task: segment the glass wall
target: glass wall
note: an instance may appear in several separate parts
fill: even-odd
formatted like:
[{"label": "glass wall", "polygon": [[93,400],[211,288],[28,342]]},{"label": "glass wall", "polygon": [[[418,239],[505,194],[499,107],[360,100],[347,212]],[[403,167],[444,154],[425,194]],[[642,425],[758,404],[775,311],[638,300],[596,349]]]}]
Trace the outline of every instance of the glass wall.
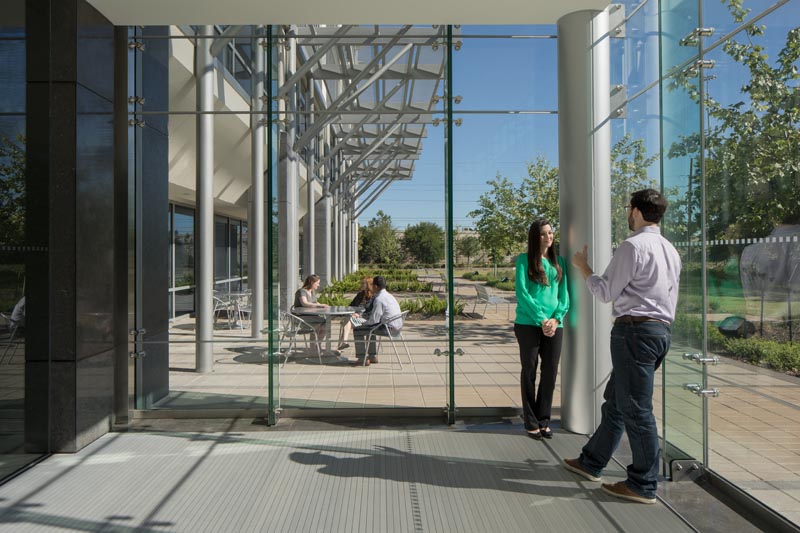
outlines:
[{"label": "glass wall", "polygon": [[[800,6],[797,2],[746,1],[741,3],[675,0],[658,4],[651,1],[626,3],[626,36],[612,44],[612,83],[624,85],[628,96],[624,120],[613,123],[612,203],[642,185],[658,184],[672,203],[662,229],[682,255],[683,267],[679,307],[673,330],[673,347],[661,371],[660,411],[667,475],[671,460],[691,457],[795,523],[800,519],[796,489],[800,464],[800,433],[794,430],[800,411],[800,354],[797,343],[796,297],[798,286],[800,223],[800,166],[798,162],[798,49]],[[614,207],[615,242],[625,233]]]},{"label": "glass wall", "polygon": [[0,479],[14,472],[37,457],[25,453],[24,443],[25,429],[25,370],[26,350],[25,335],[26,315],[25,292],[27,279],[25,262],[27,254],[32,253],[27,245],[25,227],[27,219],[26,206],[26,76],[25,72],[26,56],[24,17],[24,2],[14,1],[5,5],[0,20],[0,62],[4,66],[0,72],[0,222],[0,313]]},{"label": "glass wall", "polygon": [[800,2],[788,2],[779,7],[765,1],[746,1],[741,8],[704,1],[703,25],[717,28],[712,36],[702,39],[702,56],[709,66],[704,72],[702,94],[704,137],[702,157],[705,188],[704,216],[706,248],[705,318],[707,351],[720,359],[720,365],[709,367],[709,387],[721,390],[719,397],[708,401],[708,467],[797,524],[800,520],[800,499],[796,490],[800,479],[800,432],[796,431],[800,413],[800,350],[796,299],[800,293],[800,125],[800,81],[797,74],[800,63]]}]

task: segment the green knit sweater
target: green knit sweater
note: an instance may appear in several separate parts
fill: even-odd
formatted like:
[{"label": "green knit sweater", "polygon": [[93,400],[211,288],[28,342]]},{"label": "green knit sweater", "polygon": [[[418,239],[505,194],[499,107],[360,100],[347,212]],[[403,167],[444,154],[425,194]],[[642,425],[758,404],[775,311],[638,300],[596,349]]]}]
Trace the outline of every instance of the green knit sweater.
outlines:
[{"label": "green knit sweater", "polygon": [[557,270],[545,257],[541,260],[550,285],[545,286],[530,280],[527,275],[528,263],[528,253],[521,253],[516,260],[516,291],[517,303],[515,324],[541,326],[543,321],[552,318],[557,319],[561,328],[564,316],[568,311],[570,302],[567,288],[566,269],[564,261],[560,256],[556,258],[562,270],[562,278],[560,282],[556,282]]}]

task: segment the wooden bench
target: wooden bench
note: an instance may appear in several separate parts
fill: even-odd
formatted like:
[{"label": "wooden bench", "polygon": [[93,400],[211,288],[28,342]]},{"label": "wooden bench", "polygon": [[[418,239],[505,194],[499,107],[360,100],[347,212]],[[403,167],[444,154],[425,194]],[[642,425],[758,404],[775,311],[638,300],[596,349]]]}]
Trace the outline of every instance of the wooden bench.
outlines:
[{"label": "wooden bench", "polygon": [[498,305],[503,304],[507,306],[507,318],[510,318],[510,311],[511,305],[515,302],[505,297],[492,295],[488,291],[485,285],[479,284],[474,285],[477,293],[477,297],[473,309],[473,314],[477,307],[477,305],[481,304],[485,305],[483,311],[480,315],[485,316],[485,312],[488,305],[494,305],[496,310]]}]

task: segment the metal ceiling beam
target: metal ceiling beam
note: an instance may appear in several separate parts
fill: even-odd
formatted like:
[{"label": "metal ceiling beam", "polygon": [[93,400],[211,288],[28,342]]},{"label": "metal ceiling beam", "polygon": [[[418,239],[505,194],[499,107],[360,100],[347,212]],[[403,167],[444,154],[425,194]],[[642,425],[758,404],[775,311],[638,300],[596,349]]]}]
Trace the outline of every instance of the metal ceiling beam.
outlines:
[{"label": "metal ceiling beam", "polygon": [[[381,52],[377,54],[364,70],[351,80],[351,82],[341,94],[326,109],[331,110],[337,110],[354,100],[376,80],[380,77],[383,72],[389,68],[407,52],[414,45],[408,44],[397,54],[380,68],[365,83],[364,87],[358,88],[358,83],[364,79],[373,68],[377,66],[406,32],[410,30],[411,26],[403,26],[396,35],[394,39],[387,44]],[[323,120],[315,121],[303,135],[295,141],[295,149],[300,150],[328,124],[336,118],[337,114],[325,115]]]},{"label": "metal ceiling beam", "polygon": [[[352,25],[345,25],[338,29],[334,35],[324,44],[314,52],[312,56],[300,66],[294,74],[279,88],[278,93],[279,97],[287,94],[293,85],[296,83],[318,63],[332,47],[336,45],[339,39],[347,33],[352,27]],[[321,78],[315,73],[315,78]]]},{"label": "metal ceiling beam", "polygon": [[245,26],[241,25],[233,25],[227,27],[220,36],[214,39],[210,47],[210,52],[212,57],[216,57],[239,33]]}]

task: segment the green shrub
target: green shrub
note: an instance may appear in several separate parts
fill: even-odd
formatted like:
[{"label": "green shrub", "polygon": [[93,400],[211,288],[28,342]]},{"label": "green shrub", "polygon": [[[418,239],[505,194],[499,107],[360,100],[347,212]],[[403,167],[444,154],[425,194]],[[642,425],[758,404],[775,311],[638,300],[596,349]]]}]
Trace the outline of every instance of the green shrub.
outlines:
[{"label": "green shrub", "polygon": [[764,363],[777,370],[782,371],[800,372],[800,345],[784,343],[758,338],[750,338],[746,339],[727,339],[725,348],[727,352],[738,358],[743,359],[755,364]]},{"label": "green shrub", "polygon": [[322,303],[333,306],[347,306],[351,303],[351,299],[346,297],[341,293],[329,293],[325,292],[327,293],[321,295],[318,299],[319,303]]},{"label": "green shrub", "polygon": [[[399,303],[402,311],[408,310],[410,314],[425,314],[430,316],[435,315],[444,315],[447,305],[447,300],[441,299],[434,295],[428,298],[417,298],[404,300]],[[464,304],[457,300],[454,305],[457,314],[462,314],[464,309]]]}]

